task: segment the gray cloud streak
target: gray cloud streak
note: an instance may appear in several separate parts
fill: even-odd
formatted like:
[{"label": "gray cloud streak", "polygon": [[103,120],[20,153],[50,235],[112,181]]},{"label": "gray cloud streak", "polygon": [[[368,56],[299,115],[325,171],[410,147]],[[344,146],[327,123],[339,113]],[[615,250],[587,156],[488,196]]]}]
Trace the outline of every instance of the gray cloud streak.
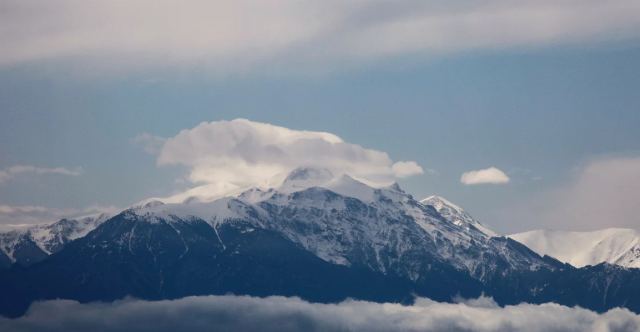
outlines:
[{"label": "gray cloud streak", "polygon": [[64,218],[71,218],[97,214],[104,213],[115,213],[121,210],[113,206],[102,206],[96,205],[83,208],[56,208],[33,205],[6,205],[0,204],[0,232],[8,230],[24,228],[36,224],[52,223]]},{"label": "gray cloud streak", "polygon": [[74,176],[78,176],[82,174],[82,168],[69,169],[62,167],[46,168],[48,167],[38,167],[30,165],[16,165],[4,169],[0,169],[0,183],[5,182],[21,175],[57,175]]},{"label": "gray cloud streak", "polygon": [[65,0],[53,2],[26,0],[6,0],[0,7],[0,43],[4,46],[0,58],[0,66],[51,60],[69,59],[77,63],[84,61],[109,65],[109,68],[178,65],[196,65],[216,70],[241,70],[263,68],[265,64],[295,67],[300,70],[372,61],[400,55],[430,55],[479,49],[497,49],[618,40],[637,37],[640,30],[640,2],[633,0],[605,1],[590,0],[574,1],[504,1],[500,0],[447,2],[439,1],[307,1],[285,0],[192,1],[187,4],[174,0],[94,1]]}]

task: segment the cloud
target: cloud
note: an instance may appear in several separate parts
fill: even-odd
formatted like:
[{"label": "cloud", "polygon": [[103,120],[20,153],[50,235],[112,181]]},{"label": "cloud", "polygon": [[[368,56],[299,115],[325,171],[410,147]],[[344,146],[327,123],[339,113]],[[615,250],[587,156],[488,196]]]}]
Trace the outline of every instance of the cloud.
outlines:
[{"label": "cloud", "polygon": [[463,173],[460,179],[460,182],[466,185],[491,184],[503,184],[507,183],[511,180],[504,172],[499,169],[495,167],[490,167],[486,169],[474,170]]},{"label": "cloud", "polygon": [[77,168],[73,170],[61,167],[51,168],[47,168],[39,167],[28,165],[18,165],[0,170],[0,184],[21,175],[31,174],[32,175],[57,175],[74,176],[78,176],[82,174],[82,168]]},{"label": "cloud", "polygon": [[101,213],[114,213],[118,211],[118,208],[111,206],[91,206],[83,208],[55,208],[31,205],[24,205],[20,206],[12,205],[0,205],[0,231],[29,226],[35,224],[49,223],[57,221],[63,218],[76,217]]},{"label": "cloud", "polygon": [[395,176],[401,178],[407,177],[415,175],[423,174],[424,172],[423,168],[413,161],[401,161],[393,164],[392,166],[392,170]]},{"label": "cloud", "polygon": [[567,230],[593,230],[612,227],[626,227],[640,230],[640,215],[638,211],[638,204],[640,197],[640,157],[614,157],[594,160],[577,169],[573,178],[565,184],[560,185],[529,198],[525,201],[507,209],[503,213],[507,219],[509,215],[518,215],[520,220],[526,225],[541,228]]},{"label": "cloud", "polygon": [[137,300],[125,300],[112,303],[97,303],[83,304],[67,300],[58,300],[35,303],[23,317],[16,319],[0,318],[0,330],[16,332],[47,331],[93,331],[97,332],[126,331],[316,331],[520,331],[528,332],[541,331],[612,331],[628,332],[640,330],[640,317],[625,309],[614,309],[602,314],[579,308],[571,308],[554,304],[522,304],[500,308],[490,298],[456,304],[435,302],[427,299],[418,299],[413,306],[404,306],[397,304],[348,300],[338,304],[324,304],[310,303],[296,298],[274,297],[259,298],[244,296],[201,296],[153,302]]},{"label": "cloud", "polygon": [[229,121],[204,122],[193,128],[184,130],[174,137],[168,138],[160,150],[157,161],[158,165],[183,165],[189,168],[188,180],[198,186],[175,196],[167,201],[182,200],[191,196],[212,199],[231,192],[254,186],[271,187],[279,184],[290,171],[298,167],[326,168],[336,175],[348,174],[373,185],[388,185],[396,179],[422,173],[422,169],[417,163],[410,161],[393,162],[386,153],[346,142],[334,134],[323,132],[295,130],[269,124],[240,119]]},{"label": "cloud", "polygon": [[428,56],[479,49],[500,49],[619,40],[638,37],[640,29],[639,3],[634,0],[604,1],[593,0],[571,1],[536,0],[514,1],[465,1],[459,2],[425,1],[358,0],[352,1],[243,0],[231,1],[190,1],[188,5],[176,0],[93,1],[65,0],[55,2],[31,0],[5,0],[0,13],[0,44],[4,46],[0,56],[0,66],[66,59],[70,63],[89,62],[108,65],[112,68],[129,67],[195,65],[202,69],[225,70],[271,68],[280,66],[304,68],[360,63],[407,55]]},{"label": "cloud", "polygon": [[159,153],[166,140],[166,139],[161,137],[152,135],[148,133],[143,133],[134,137],[131,141],[134,145],[141,147],[147,154],[155,155]]}]

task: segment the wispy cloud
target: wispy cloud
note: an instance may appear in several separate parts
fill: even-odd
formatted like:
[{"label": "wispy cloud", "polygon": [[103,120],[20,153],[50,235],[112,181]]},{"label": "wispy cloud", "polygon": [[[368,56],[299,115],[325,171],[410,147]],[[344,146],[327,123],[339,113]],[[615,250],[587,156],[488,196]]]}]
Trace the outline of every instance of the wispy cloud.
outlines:
[{"label": "wispy cloud", "polygon": [[640,37],[640,2],[633,0],[603,1],[594,0],[572,1],[531,0],[521,1],[388,1],[384,0],[328,1],[269,0],[207,1],[147,0],[90,2],[78,0],[46,1],[24,0],[6,0],[0,12],[0,44],[4,46],[0,56],[0,65],[13,65],[27,62],[72,59],[76,62],[89,61],[121,67],[136,66],[196,65],[213,70],[263,68],[265,64],[304,68],[374,61],[400,55],[417,55],[426,56],[477,49],[499,49],[596,42]]},{"label": "wispy cloud", "polygon": [[440,303],[425,299],[417,299],[416,303],[410,306],[388,303],[384,304],[350,300],[336,304],[310,303],[297,298],[273,297],[259,298],[244,296],[201,296],[161,301],[123,300],[111,304],[99,303],[81,304],[74,301],[63,300],[47,301],[34,304],[24,317],[16,319],[0,318],[0,330],[20,332],[41,331],[94,331],[98,332],[117,331],[280,331],[453,331],[514,331],[535,332],[552,331],[563,332],[592,331],[638,331],[640,327],[640,317],[625,309],[614,309],[602,314],[579,308],[572,308],[554,304],[522,304],[500,308],[488,297],[460,303]]},{"label": "wispy cloud", "polygon": [[501,170],[495,167],[489,167],[489,168],[478,170],[474,170],[466,172],[461,175],[460,182],[466,185],[493,184],[505,184],[509,182],[510,178]]},{"label": "wispy cloud", "polygon": [[166,140],[165,138],[149,134],[150,133],[141,133],[133,138],[131,141],[134,144],[141,147],[147,154],[155,155],[159,153]]},{"label": "wispy cloud", "polygon": [[73,176],[77,176],[81,175],[83,171],[82,168],[69,169],[62,167],[49,168],[45,167],[39,167],[28,165],[16,165],[0,170],[0,184],[21,175],[58,175]]},{"label": "wispy cloud", "polygon": [[120,210],[116,207],[112,206],[105,206],[95,205],[82,208],[57,208],[34,205],[0,205],[0,231],[28,226],[35,224],[51,223],[59,220],[63,218],[68,218],[103,213],[114,213]]}]

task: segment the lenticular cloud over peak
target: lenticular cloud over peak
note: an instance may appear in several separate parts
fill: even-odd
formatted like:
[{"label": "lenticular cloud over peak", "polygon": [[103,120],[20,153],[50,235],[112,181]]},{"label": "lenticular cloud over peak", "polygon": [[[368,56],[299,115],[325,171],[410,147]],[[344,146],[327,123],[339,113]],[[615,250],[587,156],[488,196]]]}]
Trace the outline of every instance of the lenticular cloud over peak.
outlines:
[{"label": "lenticular cloud over peak", "polygon": [[166,199],[166,201],[175,202],[195,196],[203,200],[214,199],[250,187],[272,187],[278,185],[290,171],[299,167],[309,166],[326,169],[335,175],[348,174],[373,185],[389,185],[397,179],[424,173],[422,167],[413,161],[393,161],[386,152],[365,148],[359,145],[346,142],[336,135],[327,132],[296,130],[270,124],[241,119],[228,121],[204,122],[193,128],[183,130],[175,136],[167,139],[159,152],[157,162],[158,166],[173,165],[181,165],[189,168],[187,179],[195,186],[189,190]]}]

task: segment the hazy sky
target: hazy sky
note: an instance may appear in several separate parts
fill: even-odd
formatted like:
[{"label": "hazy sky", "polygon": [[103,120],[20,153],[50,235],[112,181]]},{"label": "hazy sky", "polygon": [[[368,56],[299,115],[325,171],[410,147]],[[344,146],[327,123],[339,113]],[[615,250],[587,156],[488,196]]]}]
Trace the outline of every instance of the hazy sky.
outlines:
[{"label": "hazy sky", "polygon": [[[286,129],[327,132],[341,141],[342,147],[325,150],[328,165],[350,165],[348,170],[399,182],[403,188],[418,198],[437,193],[460,205],[500,233],[540,228],[589,229],[618,226],[640,229],[640,61],[640,3],[636,1],[460,1],[454,5],[443,1],[239,1],[229,4],[214,2],[131,1],[123,2],[65,1],[52,2],[0,0],[0,181],[0,225],[53,221],[61,216],[122,208],[149,197],[166,197],[204,183],[218,183],[223,170],[232,169],[240,150],[224,151],[214,145],[227,139],[226,130],[197,134],[204,141],[187,160],[162,159],[162,151],[191,151],[189,145],[166,146],[181,133],[191,136],[200,123],[241,118],[283,127],[266,136],[254,136],[257,143],[272,140],[276,146],[291,148],[292,141],[272,138]],[[302,152],[309,146],[296,144],[282,168],[311,157]],[[265,154],[264,146],[256,143],[242,153]],[[355,161],[349,158],[360,153],[367,155]],[[257,168],[248,167],[247,174],[255,175]]]}]

